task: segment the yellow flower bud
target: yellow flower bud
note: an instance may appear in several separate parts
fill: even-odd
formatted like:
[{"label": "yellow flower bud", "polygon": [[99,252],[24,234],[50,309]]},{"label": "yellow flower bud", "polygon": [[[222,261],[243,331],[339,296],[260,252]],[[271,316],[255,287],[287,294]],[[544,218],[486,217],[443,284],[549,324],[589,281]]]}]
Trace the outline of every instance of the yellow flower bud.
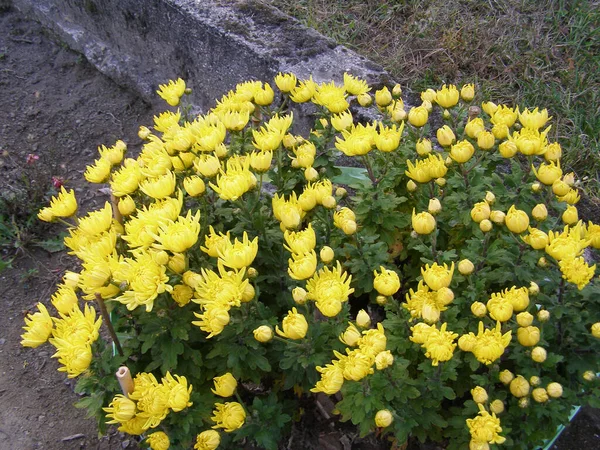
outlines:
[{"label": "yellow flower bud", "polygon": [[513,204],[509,209],[506,215],[505,222],[508,229],[514,233],[519,234],[525,231],[529,226],[529,218],[526,212],[521,210],[516,209],[516,208]]},{"label": "yellow flower bud", "polygon": [[185,254],[181,253],[176,253],[169,259],[168,264],[169,269],[176,273],[181,274],[186,270],[187,263]]},{"label": "yellow flower bud", "polygon": [[541,322],[545,322],[549,320],[550,316],[550,315],[549,311],[545,310],[539,310],[537,314],[538,320]]},{"label": "yellow flower bud", "polygon": [[480,386],[476,386],[475,388],[470,390],[473,400],[477,403],[486,403],[488,400],[488,396],[487,392],[484,388]]},{"label": "yellow flower bud", "polygon": [[204,181],[199,176],[195,175],[194,176],[186,177],[183,182],[185,190],[191,197],[195,197],[204,193],[206,188]]},{"label": "yellow flower bud", "polygon": [[196,442],[194,449],[207,450],[215,450],[220,444],[220,436],[218,432],[214,430],[207,430],[197,435]]},{"label": "yellow flower bud", "polygon": [[596,374],[592,371],[587,371],[581,376],[587,381],[592,381],[596,378]]},{"label": "yellow flower bud", "polygon": [[382,295],[378,295],[376,298],[376,303],[382,306],[388,303],[388,297]]},{"label": "yellow flower bud", "polygon": [[422,138],[417,141],[416,146],[416,150],[419,156],[425,156],[432,152],[432,144],[430,140],[425,138]]},{"label": "yellow flower bud", "polygon": [[128,216],[133,213],[136,209],[136,205],[133,199],[128,195],[123,197],[122,196],[119,200],[118,207],[119,212],[124,216]]},{"label": "yellow flower bud", "polygon": [[547,353],[545,349],[541,347],[536,347],[532,349],[531,356],[534,362],[542,363],[546,360],[547,356]]},{"label": "yellow flower bud", "polygon": [[562,154],[562,150],[560,145],[557,141],[546,146],[546,150],[544,154],[544,158],[548,161],[558,161],[560,158]]},{"label": "yellow flower bud", "polygon": [[402,89],[400,85],[401,84],[395,84],[392,90],[392,95],[396,98],[400,97],[402,93]]},{"label": "yellow flower bud", "polygon": [[149,444],[149,448],[152,450],[168,450],[170,446],[170,441],[166,433],[160,431],[149,434],[146,439],[146,443]]},{"label": "yellow flower bud", "polygon": [[451,113],[446,109],[444,109],[443,114],[443,118],[447,120],[451,118]]},{"label": "yellow flower bud", "polygon": [[510,141],[504,141],[499,145],[498,149],[501,156],[508,159],[508,158],[512,158],[517,153],[518,149],[517,145],[514,142]]},{"label": "yellow flower bud", "polygon": [[237,382],[231,373],[226,373],[225,375],[218,377],[213,378],[215,388],[211,390],[214,394],[223,397],[229,397],[233,395],[237,387]]},{"label": "yellow flower bud", "polygon": [[506,385],[508,385],[514,379],[514,375],[508,370],[504,370],[499,373],[499,378],[502,383]]},{"label": "yellow flower bud", "polygon": [[181,307],[182,307],[189,303],[193,295],[193,291],[191,287],[184,284],[178,284],[173,287],[171,294],[174,301]]},{"label": "yellow flower bud", "polygon": [[473,155],[475,151],[474,147],[470,142],[466,140],[462,140],[451,146],[450,153],[450,158],[460,164],[462,164],[470,160]]},{"label": "yellow flower bud", "polygon": [[451,128],[446,125],[438,129],[436,133],[436,136],[440,145],[444,147],[450,146],[455,141],[456,137],[454,133]]},{"label": "yellow flower bud", "polygon": [[531,281],[528,290],[530,295],[533,296],[537,295],[539,292],[539,287],[536,282]]},{"label": "yellow flower bud", "polygon": [[428,113],[431,113],[433,106],[431,102],[426,100],[424,100],[421,106],[425,107],[427,109]]},{"label": "yellow flower bud", "polygon": [[459,97],[459,92],[455,85],[449,84],[451,85],[443,85],[442,89],[436,91],[436,95],[435,100],[441,107],[446,108],[450,108],[454,106],[458,103]]},{"label": "yellow flower bud", "polygon": [[351,235],[355,233],[357,228],[357,226],[356,222],[351,220],[348,220],[343,223],[342,227],[342,231],[347,235]]},{"label": "yellow flower bud", "polygon": [[392,95],[386,86],[381,89],[376,91],[375,96],[375,101],[378,106],[383,107],[387,106],[391,103],[393,99]]},{"label": "yellow flower bud", "polygon": [[469,102],[473,100],[475,93],[475,91],[474,84],[470,83],[469,84],[465,84],[461,89],[460,94],[461,97],[464,101]]},{"label": "yellow flower bud", "polygon": [[441,187],[444,187],[446,183],[446,179],[442,177],[438,178],[437,178],[434,180],[437,185]]},{"label": "yellow flower bud", "polygon": [[539,221],[543,221],[547,218],[548,212],[546,206],[543,204],[538,204],[533,208],[532,212],[532,216],[535,220]]},{"label": "yellow flower bud", "polygon": [[479,223],[484,220],[489,219],[491,211],[488,203],[484,201],[485,202],[479,202],[474,205],[470,213],[471,217],[474,222]]},{"label": "yellow flower bud", "polygon": [[520,327],[517,331],[517,337],[520,344],[526,347],[530,347],[534,346],[539,342],[540,338],[540,331],[538,327],[532,326],[528,326],[526,327]]},{"label": "yellow flower bud", "polygon": [[374,269],[374,279],[373,286],[376,291],[380,294],[386,296],[392,296],[400,289],[401,285],[400,280],[396,272],[387,269],[380,265],[380,274]]},{"label": "yellow flower bud", "polygon": [[339,337],[339,340],[346,345],[350,347],[356,346],[362,336],[360,331],[354,324],[350,323],[348,327]]},{"label": "yellow flower bud", "polygon": [[547,261],[545,257],[540,257],[537,264],[541,267],[546,267],[547,265]]},{"label": "yellow flower bud", "polygon": [[244,289],[242,296],[240,300],[242,303],[246,303],[251,301],[255,296],[255,290],[254,286],[250,283],[248,283]]},{"label": "yellow flower bud", "polygon": [[490,213],[490,220],[494,223],[501,225],[505,222],[505,216],[506,216],[504,212],[497,210],[492,210]]},{"label": "yellow flower bud", "polygon": [[436,298],[436,302],[441,305],[445,306],[449,304],[453,301],[455,297],[454,293],[450,288],[446,287],[441,287],[441,288],[437,290]]},{"label": "yellow flower bud", "polygon": [[525,378],[519,375],[511,381],[510,380],[510,384],[509,388],[512,395],[518,398],[525,397],[529,394],[530,388],[529,382]]},{"label": "yellow flower bud", "polygon": [[376,413],[375,419],[375,423],[378,427],[383,428],[387,427],[393,422],[393,418],[392,413],[388,410],[381,410]]},{"label": "yellow flower bud", "polygon": [[497,399],[490,403],[490,411],[493,413],[498,414],[496,415],[503,413],[505,408],[504,404],[501,400]]},{"label": "yellow flower bud", "polygon": [[478,133],[477,138],[477,144],[480,149],[485,150],[491,149],[495,143],[495,137],[493,133],[485,130]]},{"label": "yellow flower bud", "polygon": [[336,207],[337,203],[334,196],[330,195],[324,197],[323,198],[321,202],[322,206],[328,209],[332,209]]},{"label": "yellow flower bud", "polygon": [[518,404],[520,408],[524,409],[528,407],[530,402],[529,403],[529,398],[525,397],[521,398],[520,397]]},{"label": "yellow flower bud", "polygon": [[426,101],[433,102],[436,100],[437,92],[431,88],[429,88],[425,91],[421,92],[420,96],[422,101]]},{"label": "yellow flower bud", "polygon": [[371,105],[373,100],[370,94],[366,93],[362,93],[357,96],[357,100],[360,105],[364,107],[367,107]]},{"label": "yellow flower bud", "polygon": [[409,192],[413,192],[416,191],[417,187],[416,183],[412,180],[409,180],[407,183],[407,189]]},{"label": "yellow flower bud", "polygon": [[143,140],[147,140],[151,134],[151,130],[145,126],[140,126],[139,130],[138,131],[138,137]]},{"label": "yellow flower bud", "polygon": [[393,364],[394,358],[390,351],[388,349],[387,351],[383,351],[377,354],[375,358],[375,362],[377,370],[382,370],[388,367]]},{"label": "yellow flower bud", "polygon": [[359,327],[363,328],[367,328],[369,327],[371,323],[371,319],[367,312],[363,309],[361,309],[358,313],[356,318],[356,322]]},{"label": "yellow flower bud", "polygon": [[600,338],[600,322],[595,322],[591,327],[591,332],[594,337],[599,338]]},{"label": "yellow flower bud", "polygon": [[532,386],[537,386],[541,383],[541,379],[537,376],[532,376],[531,378],[530,376],[529,382],[531,385]]},{"label": "yellow flower bud", "polygon": [[486,233],[490,231],[491,230],[493,226],[491,221],[487,219],[483,219],[479,224],[479,226],[482,232]]},{"label": "yellow flower bud", "polygon": [[272,339],[273,335],[273,331],[272,328],[266,325],[262,325],[257,328],[253,331],[254,338],[259,342],[264,343],[268,342]]},{"label": "yellow flower bud", "polygon": [[494,103],[490,101],[482,103],[482,108],[486,114],[490,115],[488,116],[493,116],[496,111],[498,110],[498,106]]},{"label": "yellow flower bud", "polygon": [[472,139],[476,139],[480,132],[485,130],[485,126],[482,118],[475,118],[470,120],[469,120],[465,126],[465,134]]},{"label": "yellow flower bud", "polygon": [[474,264],[468,259],[464,259],[459,262],[458,267],[459,273],[466,276],[471,274],[474,270]]},{"label": "yellow flower bud", "polygon": [[320,251],[320,259],[326,264],[330,263],[334,258],[334,251],[331,247],[327,246],[323,246],[321,250]]},{"label": "yellow flower bud", "polygon": [[530,325],[533,321],[533,315],[528,312],[522,312],[518,314],[517,313],[516,319],[518,324],[522,327],[526,327]]},{"label": "yellow flower bud", "polygon": [[546,388],[546,390],[549,396],[553,398],[558,398],[562,396],[563,392],[563,388],[561,384],[556,382],[550,382]]},{"label": "yellow flower bud", "polygon": [[432,215],[436,215],[437,214],[441,211],[442,207],[440,201],[436,198],[434,198],[429,200],[428,210]]},{"label": "yellow flower bud", "polygon": [[532,392],[532,397],[535,401],[539,403],[543,403],[547,401],[549,399],[547,391],[543,388],[534,388]]},{"label": "yellow flower bud", "polygon": [[418,128],[422,127],[426,124],[428,120],[429,114],[425,106],[421,106],[411,108],[408,114],[408,120],[410,124]]},{"label": "yellow flower bud", "polygon": [[567,194],[570,190],[570,186],[567,183],[560,179],[555,180],[552,185],[552,190],[555,195],[559,196],[563,196]]},{"label": "yellow flower bud", "polygon": [[423,212],[416,214],[413,208],[412,219],[412,224],[413,230],[419,234],[427,235],[434,231],[436,224],[435,218],[431,214],[427,212]]},{"label": "yellow flower bud", "polygon": [[509,134],[509,128],[506,124],[500,123],[498,123],[493,126],[491,131],[494,137],[499,140],[502,140],[507,138]]},{"label": "yellow flower bud", "polygon": [[579,221],[578,215],[578,211],[576,207],[572,205],[568,205],[565,211],[563,212],[562,217],[563,222],[568,225],[572,225]]},{"label": "yellow flower bud", "polygon": [[305,169],[304,175],[306,180],[309,181],[314,181],[318,179],[319,175],[317,170],[313,167],[309,167]]},{"label": "yellow flower bud", "polygon": [[336,187],[335,195],[336,197],[340,197],[342,198],[346,196],[347,195],[347,191],[346,189],[342,187],[338,187],[337,189]]},{"label": "yellow flower bud", "polygon": [[397,123],[402,121],[406,119],[407,115],[406,111],[402,108],[395,108],[393,109],[391,117],[392,121]]},{"label": "yellow flower bud", "polygon": [[[484,317],[487,313],[487,309],[485,304],[481,302],[473,302],[471,306],[471,311],[476,317],[480,318]],[[460,270],[460,264],[459,266],[459,272]]]}]

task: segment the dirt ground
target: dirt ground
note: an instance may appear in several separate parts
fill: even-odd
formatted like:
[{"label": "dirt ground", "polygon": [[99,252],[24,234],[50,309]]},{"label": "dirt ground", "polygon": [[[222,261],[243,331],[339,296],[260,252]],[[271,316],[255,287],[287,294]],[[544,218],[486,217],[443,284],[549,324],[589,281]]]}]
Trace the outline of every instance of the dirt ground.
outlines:
[{"label": "dirt ground", "polygon": [[[132,148],[140,144],[136,134],[138,125],[151,123],[152,111],[133,94],[122,89],[91,67],[84,58],[53,39],[36,23],[22,17],[15,11],[0,12],[0,189],[8,189],[19,179],[30,154],[40,157],[33,163],[45,165],[51,175],[63,178],[69,188],[75,188],[84,209],[104,200],[104,194],[87,186],[83,191],[82,174],[86,165],[95,158],[97,145],[112,145],[116,139],[124,139]],[[48,346],[35,349],[24,349],[19,344],[23,318],[40,301],[48,305],[54,286],[66,268],[72,268],[73,261],[62,252],[51,253],[40,249],[32,249],[17,254],[11,268],[0,272],[0,444],[0,450],[46,449],[50,450],[135,448],[135,441],[112,430],[107,436],[99,437],[93,420],[85,418],[85,412],[72,406],[79,399],[72,389],[74,384],[60,372]],[[559,450],[600,448],[600,412],[584,408],[552,449]],[[48,238],[62,230],[57,226],[48,230]],[[3,259],[12,254],[0,248]],[[50,179],[32,181],[50,184]],[[330,448],[324,441],[323,448]]]}]

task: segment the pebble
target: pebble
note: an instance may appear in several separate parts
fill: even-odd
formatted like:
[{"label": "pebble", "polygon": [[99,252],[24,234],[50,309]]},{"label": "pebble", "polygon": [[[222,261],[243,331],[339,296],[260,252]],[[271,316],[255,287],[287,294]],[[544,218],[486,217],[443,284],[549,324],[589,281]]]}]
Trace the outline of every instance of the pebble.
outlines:
[{"label": "pebble", "polygon": [[123,447],[121,448],[125,448],[129,447],[130,441],[131,440],[124,440],[121,445]]},{"label": "pebble", "polygon": [[4,345],[5,344],[6,340],[5,338],[0,338],[0,345]]}]

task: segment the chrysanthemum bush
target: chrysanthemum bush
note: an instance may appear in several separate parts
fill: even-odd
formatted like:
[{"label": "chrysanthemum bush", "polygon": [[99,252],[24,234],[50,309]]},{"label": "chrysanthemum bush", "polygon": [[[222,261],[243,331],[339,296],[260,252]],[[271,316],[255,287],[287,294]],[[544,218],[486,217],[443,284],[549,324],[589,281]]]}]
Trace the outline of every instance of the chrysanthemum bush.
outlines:
[{"label": "chrysanthemum bush", "polygon": [[[141,436],[150,448],[240,448],[246,441],[274,450],[304,414],[319,414],[320,408],[307,408],[320,392],[337,405],[331,413],[358,426],[361,435],[373,433],[400,446],[409,439],[437,441],[450,449],[533,448],[552,436],[576,404],[599,406],[600,285],[586,248],[600,248],[600,225],[578,219],[578,180],[560,166],[561,147],[546,138],[552,121],[545,109],[480,102],[472,85],[423,91],[419,106],[405,106],[398,86],[373,91],[365,82],[346,73],[343,84],[297,80],[293,74],[279,74],[272,84],[255,81],[240,84],[204,115],[189,118],[179,106],[187,91],[183,80],[172,81],[157,92],[173,107],[155,117],[153,126],[139,128],[144,142],[137,158],[128,157],[125,142],[99,147],[99,158],[85,171],[87,181],[108,185],[111,195],[101,209],[77,216],[75,193],[65,188],[38,217],[68,225],[67,248],[82,261],[79,270],[66,273],[50,303],[27,317],[22,344],[33,348],[49,342],[68,378],[78,377],[77,391],[85,395],[79,404],[104,423],[118,424],[120,431]],[[123,365],[133,374],[133,385],[122,392],[113,374]],[[310,114],[315,123],[310,133],[299,135],[294,121],[302,114]],[[363,177],[337,167],[340,155],[365,168]]]}]

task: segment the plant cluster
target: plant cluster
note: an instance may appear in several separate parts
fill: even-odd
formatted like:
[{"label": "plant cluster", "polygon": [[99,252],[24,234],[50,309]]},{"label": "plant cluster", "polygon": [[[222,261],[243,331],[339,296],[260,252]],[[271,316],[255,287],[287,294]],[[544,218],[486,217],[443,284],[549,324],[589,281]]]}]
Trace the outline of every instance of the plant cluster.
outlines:
[{"label": "plant cluster", "polygon": [[[292,74],[278,74],[273,86],[259,81],[240,83],[207,113],[190,119],[178,108],[155,116],[153,127],[141,127],[138,134],[145,142],[137,158],[126,157],[126,143],[99,148],[99,157],[84,173],[88,182],[109,184],[113,197],[100,209],[78,217],[75,193],[64,188],[38,216],[43,220],[65,222],[69,230],[64,245],[81,260],[80,272],[68,272],[51,301],[57,313],[51,315],[43,304],[27,318],[22,344],[34,348],[49,340],[66,375],[78,378],[77,391],[88,394],[79,402],[103,424],[116,423],[121,431],[144,437],[151,449],[239,447],[243,440],[273,450],[303,413],[299,405],[319,392],[332,397],[341,420],[355,423],[363,436],[375,431],[400,445],[410,439],[442,442],[449,449],[532,448],[553,434],[575,404],[599,405],[598,352],[600,333],[599,285],[595,269],[583,252],[600,248],[600,225],[578,219],[578,180],[560,167],[561,145],[546,138],[551,126],[547,111],[476,101],[474,85],[422,91],[419,106],[405,106],[400,85],[373,91],[365,81],[345,73],[343,84],[299,80]],[[307,136],[294,132],[295,103],[312,112],[316,123]],[[162,86],[158,92],[174,109],[188,90],[183,79]],[[350,177],[334,164],[341,154],[364,165],[364,176]],[[135,375],[132,389],[120,393],[113,374],[123,364]],[[99,337],[94,301],[100,309],[113,342]],[[377,121],[357,121],[363,107],[377,114]]]}]

